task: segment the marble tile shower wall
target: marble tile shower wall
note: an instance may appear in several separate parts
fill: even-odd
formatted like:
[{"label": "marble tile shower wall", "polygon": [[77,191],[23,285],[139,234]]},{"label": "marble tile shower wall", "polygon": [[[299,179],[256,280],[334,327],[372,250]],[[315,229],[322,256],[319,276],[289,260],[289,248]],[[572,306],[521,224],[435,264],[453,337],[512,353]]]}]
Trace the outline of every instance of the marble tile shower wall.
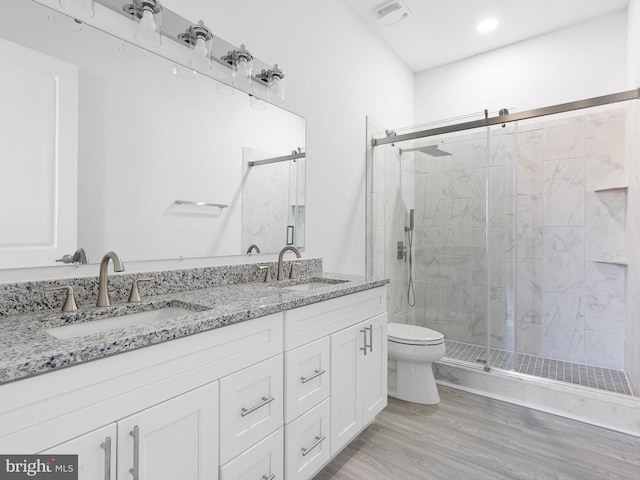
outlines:
[{"label": "marble tile shower wall", "polygon": [[627,199],[625,163],[625,108],[617,107],[538,123],[521,123],[518,127],[518,193],[517,264],[518,273],[517,334],[519,351],[564,360],[624,370],[626,259],[626,219]]},{"label": "marble tile shower wall", "polygon": [[630,107],[626,122],[628,170],[627,174],[629,183],[628,193],[629,209],[627,217],[627,244],[632,248],[628,248],[627,257],[628,264],[627,273],[627,290],[625,340],[625,370],[635,393],[640,392],[640,251],[637,247],[640,243],[640,101],[635,101]]},{"label": "marble tile shower wall", "polygon": [[[484,345],[486,339],[486,292],[489,287],[491,344],[512,351],[516,340],[519,352],[618,369],[624,368],[625,310],[626,259],[625,223],[627,199],[625,163],[625,108],[618,108],[498,128],[491,132],[488,160],[486,130],[441,140],[441,148],[453,154],[446,157],[432,157],[416,152],[414,178],[416,218],[416,323],[441,331],[447,338]],[[489,177],[489,275],[486,271],[485,244],[485,182],[487,173]]]}]

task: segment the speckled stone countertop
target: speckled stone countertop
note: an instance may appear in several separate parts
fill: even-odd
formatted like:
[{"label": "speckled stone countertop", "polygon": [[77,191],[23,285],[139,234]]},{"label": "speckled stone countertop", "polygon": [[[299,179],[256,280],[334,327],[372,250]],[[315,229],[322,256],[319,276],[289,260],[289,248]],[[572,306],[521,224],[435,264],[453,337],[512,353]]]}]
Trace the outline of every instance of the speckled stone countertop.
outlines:
[{"label": "speckled stone countertop", "polygon": [[[323,273],[312,278],[324,278],[328,283],[307,291],[292,290],[283,287],[309,282],[312,277],[272,283],[243,283],[146,297],[139,303],[114,302],[111,307],[82,307],[75,314],[64,314],[59,311],[49,311],[0,317],[0,384],[120,353],[221,327],[243,321],[377,287],[388,283],[387,279],[368,279],[364,277]],[[167,307],[183,307],[194,312],[167,320],[153,320],[140,324],[69,339],[57,339],[45,330],[53,327]]]}]

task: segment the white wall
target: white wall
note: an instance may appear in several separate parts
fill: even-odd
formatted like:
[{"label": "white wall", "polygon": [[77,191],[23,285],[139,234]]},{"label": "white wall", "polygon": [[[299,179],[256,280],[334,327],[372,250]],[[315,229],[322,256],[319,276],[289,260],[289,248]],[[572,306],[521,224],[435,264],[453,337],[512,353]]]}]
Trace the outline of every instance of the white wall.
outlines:
[{"label": "white wall", "polygon": [[361,22],[342,0],[282,0],[266,2],[259,0],[166,0],[163,5],[194,21],[201,18],[220,37],[236,45],[244,43],[255,56],[268,63],[277,63],[287,74],[285,108],[307,118],[307,221],[305,257],[323,257],[325,271],[334,272],[365,273],[365,116],[369,115],[391,126],[413,124],[413,75]]},{"label": "white wall", "polygon": [[631,89],[640,87],[640,0],[630,0],[627,11],[627,83],[627,88]]},{"label": "white wall", "polygon": [[566,29],[537,37],[467,59],[420,73],[416,77],[416,122],[423,123],[480,112],[486,109],[493,113],[504,107],[521,111],[626,90],[626,41],[627,21],[625,11],[616,13]]}]

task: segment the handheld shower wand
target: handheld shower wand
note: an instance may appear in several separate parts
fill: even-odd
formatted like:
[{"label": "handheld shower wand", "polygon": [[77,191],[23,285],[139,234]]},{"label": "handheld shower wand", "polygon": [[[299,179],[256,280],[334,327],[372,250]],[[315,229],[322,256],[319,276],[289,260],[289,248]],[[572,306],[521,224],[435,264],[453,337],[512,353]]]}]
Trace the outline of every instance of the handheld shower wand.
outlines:
[{"label": "handheld shower wand", "polygon": [[415,219],[415,209],[409,209],[409,227],[405,227],[405,231],[408,237],[408,247],[409,269],[409,279],[407,295],[407,299],[408,303],[411,307],[415,306],[415,292],[413,283],[412,272],[412,248],[413,238]]}]

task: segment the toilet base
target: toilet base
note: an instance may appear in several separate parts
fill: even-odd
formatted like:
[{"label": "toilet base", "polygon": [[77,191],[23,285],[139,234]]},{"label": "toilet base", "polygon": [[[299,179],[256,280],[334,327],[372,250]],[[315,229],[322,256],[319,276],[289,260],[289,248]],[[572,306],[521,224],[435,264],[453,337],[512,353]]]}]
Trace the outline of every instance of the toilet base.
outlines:
[{"label": "toilet base", "polygon": [[436,404],[440,403],[440,398],[435,381],[431,362],[427,363],[411,363],[398,360],[396,372],[395,390],[387,392],[389,396],[414,403],[425,404]]}]

